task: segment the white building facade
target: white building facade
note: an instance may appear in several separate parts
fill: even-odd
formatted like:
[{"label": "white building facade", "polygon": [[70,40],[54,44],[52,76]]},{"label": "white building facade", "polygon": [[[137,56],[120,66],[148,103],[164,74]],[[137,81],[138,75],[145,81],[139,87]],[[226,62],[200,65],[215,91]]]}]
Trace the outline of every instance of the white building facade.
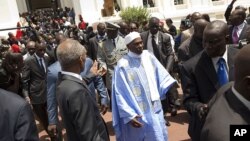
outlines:
[{"label": "white building facade", "polygon": [[[178,27],[181,19],[187,15],[196,11],[202,13],[206,13],[210,15],[211,20],[218,19],[224,19],[224,13],[228,5],[233,0],[151,0],[154,4],[153,8],[148,6],[144,4],[150,1],[150,0],[117,0],[118,3],[121,9],[124,9],[128,7],[138,6],[142,6],[147,7],[152,16],[156,16],[161,19],[170,18],[174,21],[174,24]],[[74,8],[76,15],[76,22],[78,22],[78,15],[80,14],[83,16],[84,20],[90,23],[90,25],[97,22],[110,21],[118,21],[122,19],[119,16],[119,12],[115,12],[115,16],[106,17],[102,17],[101,10],[103,7],[104,0],[57,0],[60,4],[61,7],[67,7]],[[28,12],[28,6],[27,4],[28,0],[0,0],[0,6],[1,4],[0,13],[0,29],[14,27],[16,27],[16,24],[19,20],[19,13]],[[249,0],[237,0],[233,6],[242,5],[248,8],[250,4]],[[1,30],[0,35],[3,33]],[[50,1],[56,1],[52,0]]]}]

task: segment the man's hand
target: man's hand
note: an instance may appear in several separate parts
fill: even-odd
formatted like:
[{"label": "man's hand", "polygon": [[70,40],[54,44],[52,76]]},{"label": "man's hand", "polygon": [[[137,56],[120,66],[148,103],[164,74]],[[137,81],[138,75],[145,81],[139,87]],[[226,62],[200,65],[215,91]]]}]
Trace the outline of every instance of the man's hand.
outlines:
[{"label": "man's hand", "polygon": [[48,125],[48,131],[52,136],[56,136],[57,132],[57,130],[56,125],[52,124],[50,125]]},{"label": "man's hand", "polygon": [[138,118],[141,118],[143,116],[137,115],[135,118],[130,121],[130,123],[133,127],[138,128],[142,127],[144,125],[138,121]]},{"label": "man's hand", "polygon": [[29,96],[25,97],[25,99],[30,105],[31,103],[31,101],[29,97],[27,97]]},{"label": "man's hand", "polygon": [[108,109],[108,106],[106,105],[101,105],[101,111],[100,111],[102,115],[105,115]]},{"label": "man's hand", "polygon": [[105,75],[107,71],[105,68],[101,67],[99,71],[101,76]]},{"label": "man's hand", "polygon": [[206,117],[208,112],[208,106],[205,104],[203,104],[200,108],[199,106],[198,115],[199,119],[201,120],[205,120]]}]

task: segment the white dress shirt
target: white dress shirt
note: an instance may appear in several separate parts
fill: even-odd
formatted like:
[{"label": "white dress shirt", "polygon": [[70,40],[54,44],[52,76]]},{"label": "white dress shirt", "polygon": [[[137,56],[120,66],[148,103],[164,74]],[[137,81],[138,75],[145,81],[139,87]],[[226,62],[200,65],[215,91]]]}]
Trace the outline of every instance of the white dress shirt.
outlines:
[{"label": "white dress shirt", "polygon": [[79,79],[82,81],[83,80],[80,74],[72,73],[74,72],[61,71],[62,74],[69,75]]},{"label": "white dress shirt", "polygon": [[[147,43],[147,50],[152,53],[154,54],[152,43],[152,34],[149,32]],[[159,32],[157,32],[154,36],[155,41],[158,46],[158,40],[159,42],[158,38]]]},{"label": "white dress shirt", "polygon": [[243,23],[239,25],[235,27],[234,28],[232,34],[233,37],[233,34],[236,29],[236,27],[238,28],[237,35],[239,38],[240,36],[240,35],[246,23],[245,20]]},{"label": "white dress shirt", "polygon": [[[34,53],[37,60],[38,60],[40,66],[41,65],[43,65],[43,68],[45,69],[45,73],[47,70],[44,59],[43,57],[39,57],[36,53]],[[40,62],[40,58],[42,60],[42,64]]]},{"label": "white dress shirt", "polygon": [[222,58],[225,60],[227,71],[229,70],[228,63],[227,64],[228,60],[228,52],[227,54],[228,50],[226,46],[226,50],[223,55],[224,56],[220,56],[212,58],[213,65],[217,73],[217,71],[219,66],[218,65],[217,63],[221,57]]}]

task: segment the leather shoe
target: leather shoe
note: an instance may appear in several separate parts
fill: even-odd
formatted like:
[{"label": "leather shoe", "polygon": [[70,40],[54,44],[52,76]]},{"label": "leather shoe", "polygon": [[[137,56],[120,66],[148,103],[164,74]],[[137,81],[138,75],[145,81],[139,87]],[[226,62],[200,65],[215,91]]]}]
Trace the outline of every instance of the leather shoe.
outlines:
[{"label": "leather shoe", "polygon": [[171,116],[176,116],[177,114],[177,109],[176,108],[172,108],[171,112]]}]

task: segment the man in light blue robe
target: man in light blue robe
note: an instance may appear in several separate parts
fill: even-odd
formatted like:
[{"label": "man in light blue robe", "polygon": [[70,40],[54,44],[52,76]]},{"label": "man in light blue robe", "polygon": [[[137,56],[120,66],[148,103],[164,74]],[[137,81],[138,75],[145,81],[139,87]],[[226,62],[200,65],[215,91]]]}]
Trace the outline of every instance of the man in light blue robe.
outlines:
[{"label": "man in light blue robe", "polygon": [[166,141],[168,140],[167,127],[166,129],[161,103],[161,99],[164,99],[166,93],[175,81],[171,76],[156,58],[146,50],[143,51],[143,45],[142,40],[138,32],[132,32],[125,37],[125,42],[129,50],[129,53],[121,58],[116,66],[112,80],[112,101],[113,123],[113,128],[114,126],[117,141]]}]

